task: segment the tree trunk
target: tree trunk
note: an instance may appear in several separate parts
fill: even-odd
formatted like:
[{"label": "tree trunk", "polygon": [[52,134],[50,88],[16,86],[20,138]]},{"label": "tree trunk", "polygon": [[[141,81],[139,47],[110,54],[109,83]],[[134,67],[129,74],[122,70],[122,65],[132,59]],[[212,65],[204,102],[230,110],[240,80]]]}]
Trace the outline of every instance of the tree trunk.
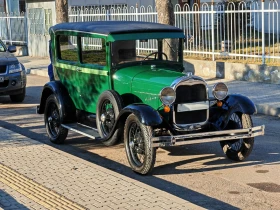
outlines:
[{"label": "tree trunk", "polygon": [[[171,0],[155,0],[158,17],[158,22],[163,24],[172,25],[174,26],[175,24],[175,17],[174,12],[173,5],[171,2]],[[178,41],[177,41],[174,39],[165,39],[165,40],[163,43],[163,53],[164,51],[167,55],[169,60],[177,60],[177,51],[176,46],[178,46]],[[170,47],[171,45],[172,49]]]},{"label": "tree trunk", "polygon": [[56,3],[56,23],[59,23],[68,22],[68,1],[66,0],[57,0],[55,1]]}]

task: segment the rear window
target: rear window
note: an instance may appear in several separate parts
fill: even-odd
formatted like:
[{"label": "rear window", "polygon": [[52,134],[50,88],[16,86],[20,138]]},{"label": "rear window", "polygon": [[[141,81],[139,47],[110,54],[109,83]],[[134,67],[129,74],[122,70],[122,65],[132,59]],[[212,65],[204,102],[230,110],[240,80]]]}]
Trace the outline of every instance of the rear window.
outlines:
[{"label": "rear window", "polygon": [[59,50],[59,56],[58,54],[59,59],[69,61],[78,62],[79,58],[78,57],[77,38],[78,37],[74,36],[60,35],[58,40]]}]

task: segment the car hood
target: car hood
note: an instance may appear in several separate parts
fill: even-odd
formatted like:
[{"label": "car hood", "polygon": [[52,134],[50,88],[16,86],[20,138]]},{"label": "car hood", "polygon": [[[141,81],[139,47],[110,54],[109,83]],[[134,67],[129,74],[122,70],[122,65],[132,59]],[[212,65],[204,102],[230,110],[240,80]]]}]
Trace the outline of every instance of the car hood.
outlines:
[{"label": "car hood", "polygon": [[127,92],[129,92],[141,99],[142,102],[148,104],[157,109],[160,103],[159,98],[159,94],[161,90],[165,87],[170,86],[174,81],[180,77],[184,76],[186,74],[179,72],[173,70],[165,68],[151,68],[151,65],[142,65],[144,66],[129,67],[118,70],[115,74],[113,78],[117,79],[119,84],[123,87],[127,87]]},{"label": "car hood", "polygon": [[12,54],[8,52],[0,52],[0,65],[7,65],[15,63],[18,63],[18,59]]}]

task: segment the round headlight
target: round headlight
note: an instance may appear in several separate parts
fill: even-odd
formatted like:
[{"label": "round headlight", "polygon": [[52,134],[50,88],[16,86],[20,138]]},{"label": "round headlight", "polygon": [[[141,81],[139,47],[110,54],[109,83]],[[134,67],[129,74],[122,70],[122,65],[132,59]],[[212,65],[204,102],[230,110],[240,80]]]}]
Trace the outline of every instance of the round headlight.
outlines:
[{"label": "round headlight", "polygon": [[176,95],[174,90],[172,90],[174,89],[170,87],[166,87],[162,89],[160,93],[160,99],[164,105],[172,105],[174,102],[176,98]]},{"label": "round headlight", "polygon": [[222,83],[218,83],[214,85],[213,90],[212,92],[215,98],[219,100],[222,100],[226,98],[228,93],[228,89],[226,85],[227,84]]}]

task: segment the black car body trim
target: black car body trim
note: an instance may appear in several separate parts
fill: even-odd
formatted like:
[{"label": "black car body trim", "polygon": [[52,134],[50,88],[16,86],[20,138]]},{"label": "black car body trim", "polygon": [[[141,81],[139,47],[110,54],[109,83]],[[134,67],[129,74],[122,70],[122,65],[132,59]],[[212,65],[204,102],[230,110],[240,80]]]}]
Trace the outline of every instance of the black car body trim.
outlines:
[{"label": "black car body trim", "polygon": [[60,111],[61,119],[63,119],[63,122],[72,122],[76,120],[76,109],[74,104],[68,93],[67,89],[64,87],[60,81],[51,81],[47,83],[44,86],[42,93],[40,102],[40,106],[37,107],[37,113],[39,114],[43,114],[45,110],[45,106],[47,98],[53,93],[56,97],[58,101],[60,106],[58,107]]},{"label": "black car body trim", "polygon": [[128,113],[130,114],[131,113],[135,114],[136,116],[142,124],[149,126],[156,126],[161,124],[162,123],[162,119],[158,111],[157,111],[148,105],[144,104],[132,104],[127,106],[123,109],[122,110],[119,115],[119,118],[122,118],[122,115],[124,115]]},{"label": "black car body trim", "polygon": [[231,94],[226,97],[223,102],[223,106],[221,108],[217,107],[214,107],[210,108],[211,118],[209,121],[214,127],[217,130],[224,130],[227,125],[229,120],[232,113],[239,113],[251,115],[256,113],[257,111],[256,107],[252,101],[247,97],[242,95],[236,94]]}]

